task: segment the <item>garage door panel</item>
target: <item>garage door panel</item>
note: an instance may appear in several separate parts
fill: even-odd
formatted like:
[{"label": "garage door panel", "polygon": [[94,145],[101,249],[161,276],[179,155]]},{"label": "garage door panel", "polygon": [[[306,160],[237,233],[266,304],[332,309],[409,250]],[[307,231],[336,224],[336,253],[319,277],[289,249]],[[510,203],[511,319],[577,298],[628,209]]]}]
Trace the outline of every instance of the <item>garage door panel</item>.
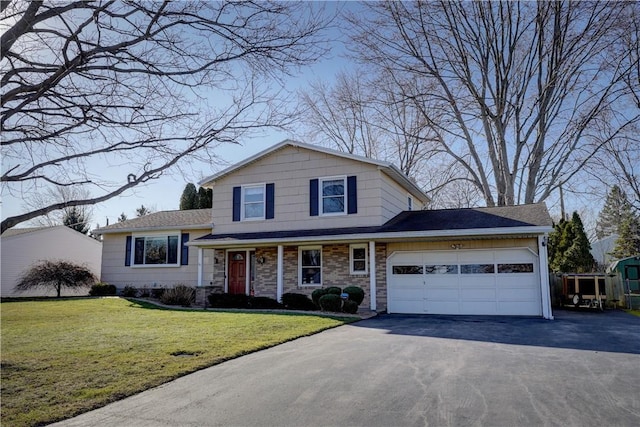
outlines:
[{"label": "garage door panel", "polygon": [[457,303],[459,299],[459,290],[456,288],[452,289],[440,288],[426,288],[425,295],[428,300],[449,301],[454,301]]},{"label": "garage door panel", "polygon": [[477,288],[473,289],[466,289],[461,291],[461,301],[496,301],[496,292],[495,288]]},{"label": "garage door panel", "polygon": [[497,314],[497,304],[494,299],[494,301],[464,301],[460,303],[461,311],[462,314],[479,315],[493,315]]},{"label": "garage door panel", "polygon": [[458,302],[444,301],[425,301],[425,312],[431,314],[460,314],[459,304]]},{"label": "garage door panel", "polygon": [[394,313],[408,313],[406,314],[416,313],[420,314],[425,312],[424,309],[424,302],[421,298],[420,300],[410,300],[406,301],[394,300],[393,304],[390,304],[389,307],[390,311]]},{"label": "garage door panel", "polygon": [[497,299],[500,301],[533,301],[537,300],[538,293],[532,289],[499,289],[497,295]]},{"label": "garage door panel", "polygon": [[499,302],[499,314],[504,315],[517,315],[538,316],[542,315],[541,309],[540,305],[533,307],[530,302],[526,301],[515,301],[511,302]]}]

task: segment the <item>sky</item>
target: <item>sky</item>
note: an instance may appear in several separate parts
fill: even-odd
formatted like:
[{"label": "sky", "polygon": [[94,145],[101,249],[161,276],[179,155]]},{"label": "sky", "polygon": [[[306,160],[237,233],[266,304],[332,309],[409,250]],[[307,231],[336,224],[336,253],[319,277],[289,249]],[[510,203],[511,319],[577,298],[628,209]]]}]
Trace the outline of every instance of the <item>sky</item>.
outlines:
[{"label": "sky", "polygon": [[[240,161],[272,146],[287,138],[303,140],[308,143],[314,143],[314,141],[303,139],[301,127],[292,133],[280,131],[265,131],[260,134],[242,140],[240,145],[222,145],[215,152],[221,160],[221,164],[209,164],[197,161],[169,171],[159,178],[139,186],[105,202],[92,206],[91,228],[115,223],[122,212],[129,218],[135,217],[135,210],[142,205],[154,211],[173,210],[179,208],[179,200],[186,184],[191,183],[197,184],[200,180],[230,165]],[[289,79],[286,83],[287,88],[292,91],[302,88],[308,83],[320,79],[329,79],[340,71],[348,69],[349,64],[342,55],[344,48],[338,41],[330,46],[331,50],[327,56],[312,66],[302,69],[300,74]],[[586,196],[580,197],[568,195],[565,201],[568,213],[577,209],[587,226],[593,223],[601,207],[602,201],[587,200]],[[3,218],[21,213],[24,209],[21,198],[4,194],[0,207]],[[559,218],[560,206],[557,195],[545,201],[553,217]],[[94,172],[108,179],[113,170],[106,165],[98,165]],[[31,226],[36,222],[32,221],[27,223],[21,223],[19,227]],[[356,7],[355,3],[346,3],[346,7]],[[332,37],[339,39],[342,34],[334,33]]]}]

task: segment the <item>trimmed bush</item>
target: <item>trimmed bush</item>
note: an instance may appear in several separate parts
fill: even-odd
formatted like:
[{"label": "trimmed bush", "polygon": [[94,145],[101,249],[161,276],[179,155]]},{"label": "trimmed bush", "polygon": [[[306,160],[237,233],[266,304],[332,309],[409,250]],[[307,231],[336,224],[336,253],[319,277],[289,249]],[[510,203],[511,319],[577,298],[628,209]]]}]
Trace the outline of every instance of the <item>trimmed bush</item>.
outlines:
[{"label": "trimmed bush", "polygon": [[284,306],[274,299],[267,297],[251,297],[249,300],[249,307],[253,309],[282,309]]},{"label": "trimmed bush", "polygon": [[212,308],[236,308],[245,309],[249,308],[249,296],[242,294],[231,294],[225,293],[219,294],[210,294],[208,297],[209,303]]},{"label": "trimmed bush", "polygon": [[315,289],[312,293],[311,297],[314,304],[320,309],[319,300],[322,296],[327,294],[327,289],[323,288],[318,288],[320,289]]},{"label": "trimmed bush", "polygon": [[165,289],[163,288],[155,288],[151,289],[151,296],[152,298],[161,299],[165,291]]},{"label": "trimmed bush", "polygon": [[282,303],[286,309],[293,310],[313,311],[317,309],[316,305],[313,302],[307,295],[295,293],[286,293],[282,295]]},{"label": "trimmed bush", "polygon": [[117,289],[115,285],[111,285],[103,282],[99,282],[91,286],[89,293],[90,296],[115,296],[117,292]]},{"label": "trimmed bush", "polygon": [[339,287],[335,286],[333,286],[326,288],[327,295],[328,294],[330,294],[341,295],[342,291],[343,290]]},{"label": "trimmed bush", "polygon": [[179,285],[175,287],[165,290],[159,300],[164,304],[169,305],[179,305],[185,307],[190,307],[195,300],[195,290],[191,287],[184,285]]},{"label": "trimmed bush", "polygon": [[343,292],[349,294],[349,300],[356,302],[357,305],[360,305],[364,299],[365,293],[363,289],[359,287],[355,286],[349,286],[344,288]]},{"label": "trimmed bush", "polygon": [[355,301],[347,299],[343,303],[342,309],[344,313],[354,314],[356,313],[358,309],[358,305]]},{"label": "trimmed bush", "polygon": [[323,311],[338,312],[342,312],[342,300],[340,296],[335,294],[330,293],[320,297],[319,302],[320,306]]},{"label": "trimmed bush", "polygon": [[126,285],[121,292],[121,296],[126,297],[130,297],[134,298],[138,296],[138,291],[135,287]]}]

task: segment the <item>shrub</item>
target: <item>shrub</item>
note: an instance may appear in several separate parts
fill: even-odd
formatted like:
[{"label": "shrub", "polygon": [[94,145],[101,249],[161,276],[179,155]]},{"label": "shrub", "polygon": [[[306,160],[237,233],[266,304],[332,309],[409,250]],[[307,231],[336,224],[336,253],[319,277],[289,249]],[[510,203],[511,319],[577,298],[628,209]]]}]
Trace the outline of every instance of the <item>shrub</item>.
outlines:
[{"label": "shrub", "polygon": [[365,293],[363,289],[359,287],[355,286],[347,286],[349,287],[345,287],[343,291],[348,294],[349,294],[349,300],[356,302],[357,305],[360,305],[364,299]]},{"label": "shrub", "polygon": [[342,291],[343,290],[339,287],[335,286],[333,286],[326,288],[327,295],[328,294],[330,294],[341,295]]},{"label": "shrub", "polygon": [[311,299],[307,295],[295,293],[286,293],[282,295],[282,302],[286,309],[293,310],[313,311],[317,309],[315,305]]},{"label": "shrub", "polygon": [[267,297],[251,297],[249,300],[249,307],[253,309],[280,309],[284,306],[274,299]]},{"label": "shrub", "polygon": [[356,313],[358,309],[358,305],[355,301],[347,299],[343,303],[342,309],[344,313],[354,314]]},{"label": "shrub", "polygon": [[327,294],[327,289],[323,288],[319,288],[314,290],[311,297],[314,304],[320,309],[319,300],[322,296]]},{"label": "shrub", "polygon": [[151,296],[152,298],[161,299],[165,291],[165,289],[163,288],[155,288],[151,289]]},{"label": "shrub", "polygon": [[150,297],[150,292],[148,288],[143,288],[140,292],[140,297],[146,298]]},{"label": "shrub", "polygon": [[244,309],[248,308],[249,298],[247,295],[241,294],[215,293],[217,294],[210,294],[208,297],[209,303],[212,308],[239,308]]},{"label": "shrub", "polygon": [[184,285],[179,285],[173,288],[164,290],[159,300],[164,304],[169,305],[180,305],[184,307],[189,307],[195,300],[195,290],[191,287]]},{"label": "shrub", "polygon": [[60,297],[62,288],[66,288],[75,289],[84,287],[88,287],[96,283],[96,278],[93,274],[87,267],[66,261],[59,261],[45,260],[29,268],[20,278],[15,288],[19,292],[40,288],[56,290],[57,297]]},{"label": "shrub", "polygon": [[89,293],[90,296],[115,296],[117,292],[117,289],[115,285],[111,285],[103,282],[99,282],[91,286]]},{"label": "shrub", "polygon": [[130,297],[134,298],[138,296],[138,291],[135,287],[126,285],[123,289],[121,293],[121,296],[126,297]]},{"label": "shrub", "polygon": [[323,296],[319,299],[319,303],[322,310],[324,311],[337,312],[341,312],[342,306],[342,300],[340,296],[335,294],[330,293]]}]

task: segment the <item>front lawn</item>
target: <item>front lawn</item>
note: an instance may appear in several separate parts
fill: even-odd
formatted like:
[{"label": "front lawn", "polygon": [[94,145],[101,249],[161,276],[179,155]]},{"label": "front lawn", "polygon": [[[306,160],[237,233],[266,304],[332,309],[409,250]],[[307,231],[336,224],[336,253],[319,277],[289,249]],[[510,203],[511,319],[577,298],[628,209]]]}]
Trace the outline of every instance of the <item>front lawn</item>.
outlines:
[{"label": "front lawn", "polygon": [[67,418],[158,385],[178,377],[238,356],[355,320],[295,314],[213,312],[154,309],[148,305],[117,298],[16,302],[0,303],[1,325],[1,417],[3,426],[39,425]]},{"label": "front lawn", "polygon": [[636,316],[640,317],[640,310],[625,310],[626,312]]}]

